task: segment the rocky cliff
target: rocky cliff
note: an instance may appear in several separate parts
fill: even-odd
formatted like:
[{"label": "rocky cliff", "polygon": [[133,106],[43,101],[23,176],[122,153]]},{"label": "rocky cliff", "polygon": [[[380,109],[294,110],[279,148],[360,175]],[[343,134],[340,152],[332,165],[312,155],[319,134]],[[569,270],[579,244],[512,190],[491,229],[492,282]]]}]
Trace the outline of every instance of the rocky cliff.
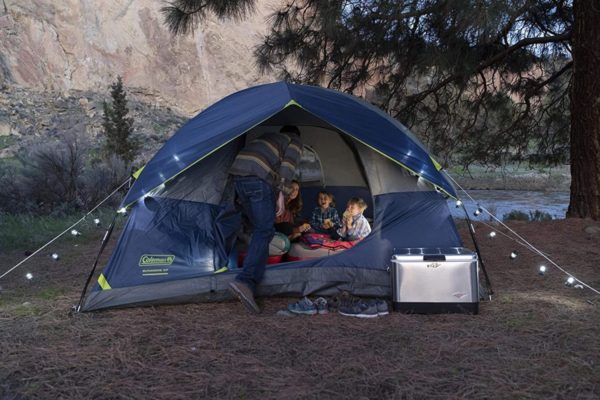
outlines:
[{"label": "rocky cliff", "polygon": [[143,162],[189,117],[230,93],[257,84],[275,80],[269,76],[260,76],[251,53],[269,27],[266,19],[281,0],[260,0],[254,13],[242,21],[222,21],[213,17],[201,24],[193,35],[174,37],[165,27],[160,9],[167,2],[156,0],[60,0],[0,0],[0,159],[7,160],[34,143],[62,133],[75,133],[95,138],[101,130],[103,100],[110,100],[109,85],[122,75],[129,100],[135,134],[143,138],[144,147],[139,161]]},{"label": "rocky cliff", "polygon": [[252,50],[269,27],[265,19],[278,2],[271,0],[258,1],[256,12],[243,21],[223,21],[213,18],[202,24],[193,36],[173,37],[166,29],[160,9],[167,3],[155,0],[60,0],[3,0],[0,6],[0,84],[5,89],[14,85],[40,92],[57,91],[64,95],[76,91],[106,92],[108,85],[120,74],[130,93],[149,103],[157,105],[169,105],[187,115],[193,114],[227,94],[252,85],[274,80],[270,77],[260,76],[254,64]]}]

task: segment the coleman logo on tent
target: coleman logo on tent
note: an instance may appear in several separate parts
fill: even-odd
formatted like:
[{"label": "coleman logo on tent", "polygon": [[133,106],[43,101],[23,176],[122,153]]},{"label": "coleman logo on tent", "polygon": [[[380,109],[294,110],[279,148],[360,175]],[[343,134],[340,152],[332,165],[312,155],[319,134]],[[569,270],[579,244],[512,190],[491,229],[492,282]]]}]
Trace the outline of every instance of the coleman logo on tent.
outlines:
[{"label": "coleman logo on tent", "polygon": [[436,262],[432,262],[434,263],[427,264],[427,268],[437,268],[441,266],[443,264]]},{"label": "coleman logo on tent", "polygon": [[145,254],[141,256],[139,262],[139,266],[145,266],[166,265],[171,265],[175,259],[175,255],[159,255]]}]

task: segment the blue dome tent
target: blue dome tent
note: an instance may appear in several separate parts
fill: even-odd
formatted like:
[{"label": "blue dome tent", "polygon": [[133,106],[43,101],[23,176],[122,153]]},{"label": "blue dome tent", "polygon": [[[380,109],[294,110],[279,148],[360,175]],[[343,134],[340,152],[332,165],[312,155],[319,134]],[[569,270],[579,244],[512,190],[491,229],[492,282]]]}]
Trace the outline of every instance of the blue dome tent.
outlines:
[{"label": "blue dome tent", "polygon": [[446,197],[457,197],[453,187],[440,172],[440,167],[407,128],[377,108],[353,96],[324,88],[279,82],[252,87],[235,93],[212,105],[189,121],[175,133],[146,165],[121,204],[128,210],[128,219],[110,259],[83,303],[83,312],[112,307],[219,300],[228,298],[227,285],[235,276],[235,254],[226,272],[215,258],[215,219],[231,192],[227,178],[227,171],[237,153],[248,139],[266,132],[277,132],[282,125],[297,125],[305,148],[299,174],[304,202],[303,214],[308,215],[315,205],[316,193],[324,188],[335,195],[340,213],[349,197],[361,196],[369,203],[366,216],[372,220],[372,233],[350,249],[327,256],[280,263],[268,267],[263,281],[258,288],[258,295],[330,295],[345,289],[358,296],[390,296],[391,290],[388,269],[394,249],[410,247],[457,247],[463,246],[446,203]]}]

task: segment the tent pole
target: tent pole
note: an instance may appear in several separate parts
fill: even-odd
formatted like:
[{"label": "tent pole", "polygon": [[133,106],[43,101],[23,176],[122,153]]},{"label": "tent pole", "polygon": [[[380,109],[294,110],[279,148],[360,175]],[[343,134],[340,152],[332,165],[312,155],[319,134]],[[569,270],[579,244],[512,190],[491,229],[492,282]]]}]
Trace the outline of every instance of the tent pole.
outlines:
[{"label": "tent pole", "polygon": [[80,312],[87,290],[89,284],[92,278],[98,263],[101,255],[106,246],[114,228],[117,216],[120,214],[116,213],[104,236],[98,253],[95,260],[92,268],[83,288],[81,296],[79,301],[75,309],[75,312]]},{"label": "tent pole", "polygon": [[483,272],[490,298],[494,294],[488,274],[483,261],[477,241],[475,237],[475,232],[467,210],[463,202],[462,208],[465,213],[466,218],[469,231],[477,254],[480,261],[480,265]]}]

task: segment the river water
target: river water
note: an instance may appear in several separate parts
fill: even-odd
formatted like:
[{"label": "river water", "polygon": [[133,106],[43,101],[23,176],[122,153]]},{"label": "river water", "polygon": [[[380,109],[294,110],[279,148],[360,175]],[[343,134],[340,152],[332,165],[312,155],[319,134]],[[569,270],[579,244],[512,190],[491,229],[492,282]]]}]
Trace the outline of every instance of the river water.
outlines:
[{"label": "river water", "polygon": [[[502,220],[504,215],[514,210],[522,211],[527,214],[535,212],[537,210],[550,214],[553,219],[561,219],[565,218],[569,202],[569,192],[520,191],[510,190],[469,190],[468,193],[476,202],[471,201],[464,192],[457,193],[465,205],[470,214],[470,219],[481,220],[490,220],[489,214],[483,213],[477,217],[472,213],[477,209],[478,204],[485,208],[495,215],[498,219]],[[463,209],[455,207],[455,202],[453,199],[449,204],[452,215],[458,218],[465,218]]]}]

